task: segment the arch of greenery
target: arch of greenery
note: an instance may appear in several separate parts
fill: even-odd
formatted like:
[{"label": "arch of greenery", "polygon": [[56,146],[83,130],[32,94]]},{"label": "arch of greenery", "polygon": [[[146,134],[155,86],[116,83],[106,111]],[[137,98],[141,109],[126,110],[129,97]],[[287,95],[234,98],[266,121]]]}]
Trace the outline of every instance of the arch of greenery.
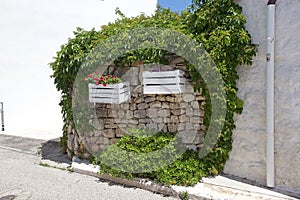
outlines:
[{"label": "arch of greenery", "polygon": [[[66,146],[66,140],[69,125],[74,127],[72,108],[72,89],[77,73],[88,54],[101,42],[124,31],[138,28],[151,27],[161,28],[175,30],[189,36],[198,42],[201,43],[216,65],[222,77],[225,84],[227,97],[226,102],[227,106],[225,123],[217,143],[206,157],[199,159],[197,153],[188,150],[183,156],[171,165],[166,168],[150,173],[144,174],[135,174],[135,176],[145,177],[149,177],[166,184],[172,184],[189,185],[197,183],[201,177],[209,175],[214,175],[222,171],[232,147],[232,132],[235,127],[233,115],[242,113],[243,104],[242,100],[237,97],[237,88],[236,83],[239,77],[236,68],[240,65],[246,64],[250,65],[254,56],[256,55],[256,45],[252,43],[251,38],[245,27],[246,19],[242,13],[242,8],[232,0],[194,0],[189,9],[184,11],[180,14],[158,7],[157,11],[151,16],[142,15],[132,18],[127,18],[118,9],[116,12],[121,18],[100,28],[100,32],[93,29],[89,31],[78,28],[74,33],[74,37],[68,40],[66,44],[62,45],[54,60],[50,65],[53,70],[53,76],[55,85],[62,95],[60,104],[62,111],[64,126],[61,141],[62,146]],[[121,67],[123,65],[130,66],[133,62],[143,60],[145,64],[150,63],[154,63],[167,64],[165,58],[166,51],[159,49],[142,49],[127,53],[114,62]],[[203,93],[207,100],[205,108],[205,117],[204,122],[207,127],[210,123],[210,117],[211,109],[210,96],[207,88],[201,84],[201,75],[191,64],[187,63],[189,73],[195,86],[195,90],[203,89]],[[103,165],[102,171],[120,175],[131,176],[134,174],[123,174]],[[122,142],[127,142],[125,137]]]}]

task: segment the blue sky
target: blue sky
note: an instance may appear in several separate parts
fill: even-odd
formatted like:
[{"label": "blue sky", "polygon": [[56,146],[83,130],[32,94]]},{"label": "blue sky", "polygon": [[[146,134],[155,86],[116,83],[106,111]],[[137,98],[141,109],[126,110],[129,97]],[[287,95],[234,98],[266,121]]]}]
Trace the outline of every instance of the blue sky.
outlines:
[{"label": "blue sky", "polygon": [[190,5],[192,0],[158,0],[158,5],[159,3],[162,7],[166,8],[170,8],[173,11],[177,12],[182,10],[186,8]]}]

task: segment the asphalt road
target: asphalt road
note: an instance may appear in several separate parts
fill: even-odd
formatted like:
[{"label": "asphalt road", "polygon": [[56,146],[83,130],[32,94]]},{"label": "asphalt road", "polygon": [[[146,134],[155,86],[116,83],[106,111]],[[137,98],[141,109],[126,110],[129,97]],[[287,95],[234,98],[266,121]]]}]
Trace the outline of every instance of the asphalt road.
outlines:
[{"label": "asphalt road", "polygon": [[36,153],[34,148],[29,148],[30,151],[23,151],[14,150],[12,146],[6,147],[0,141],[0,200],[23,200],[27,199],[38,200],[45,200],[49,199],[54,200],[69,200],[86,200],[142,200],[173,200],[176,198],[170,197],[163,197],[162,195],[156,194],[140,189],[123,186],[101,181],[97,178],[67,171],[38,165],[40,164],[41,157]]}]

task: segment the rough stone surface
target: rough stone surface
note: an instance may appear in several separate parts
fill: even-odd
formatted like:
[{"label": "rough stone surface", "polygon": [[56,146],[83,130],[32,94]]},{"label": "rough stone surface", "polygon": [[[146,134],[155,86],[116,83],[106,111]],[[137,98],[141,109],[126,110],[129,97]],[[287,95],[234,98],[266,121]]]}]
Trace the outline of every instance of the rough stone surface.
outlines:
[{"label": "rough stone surface", "polygon": [[[299,13],[300,5],[300,1],[290,0],[277,1],[276,10],[275,71],[275,187],[300,193],[300,172],[299,168],[300,164],[300,122],[300,61],[300,39],[299,35],[300,27],[300,17]],[[240,78],[238,85],[239,91],[238,95],[244,102],[244,109],[242,114],[236,117],[236,129],[233,135],[233,148],[230,157],[225,166],[225,173],[226,173],[253,180],[266,185],[266,137],[265,114],[266,105],[265,102],[265,75],[266,61],[265,61],[267,34],[266,36],[267,1],[255,0],[242,0],[237,2],[243,7],[243,12],[248,21],[247,28],[252,36],[253,42],[259,45],[259,50],[252,66],[243,66],[239,67],[238,71]]]}]

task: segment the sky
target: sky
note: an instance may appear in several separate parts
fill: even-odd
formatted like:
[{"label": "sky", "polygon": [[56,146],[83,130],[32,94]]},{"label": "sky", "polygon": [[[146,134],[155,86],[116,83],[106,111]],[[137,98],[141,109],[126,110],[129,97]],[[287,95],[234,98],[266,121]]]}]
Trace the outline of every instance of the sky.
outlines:
[{"label": "sky", "polygon": [[192,0],[158,0],[158,5],[159,3],[162,7],[166,8],[170,8],[172,11],[179,12],[184,9],[188,7],[191,4]]}]

